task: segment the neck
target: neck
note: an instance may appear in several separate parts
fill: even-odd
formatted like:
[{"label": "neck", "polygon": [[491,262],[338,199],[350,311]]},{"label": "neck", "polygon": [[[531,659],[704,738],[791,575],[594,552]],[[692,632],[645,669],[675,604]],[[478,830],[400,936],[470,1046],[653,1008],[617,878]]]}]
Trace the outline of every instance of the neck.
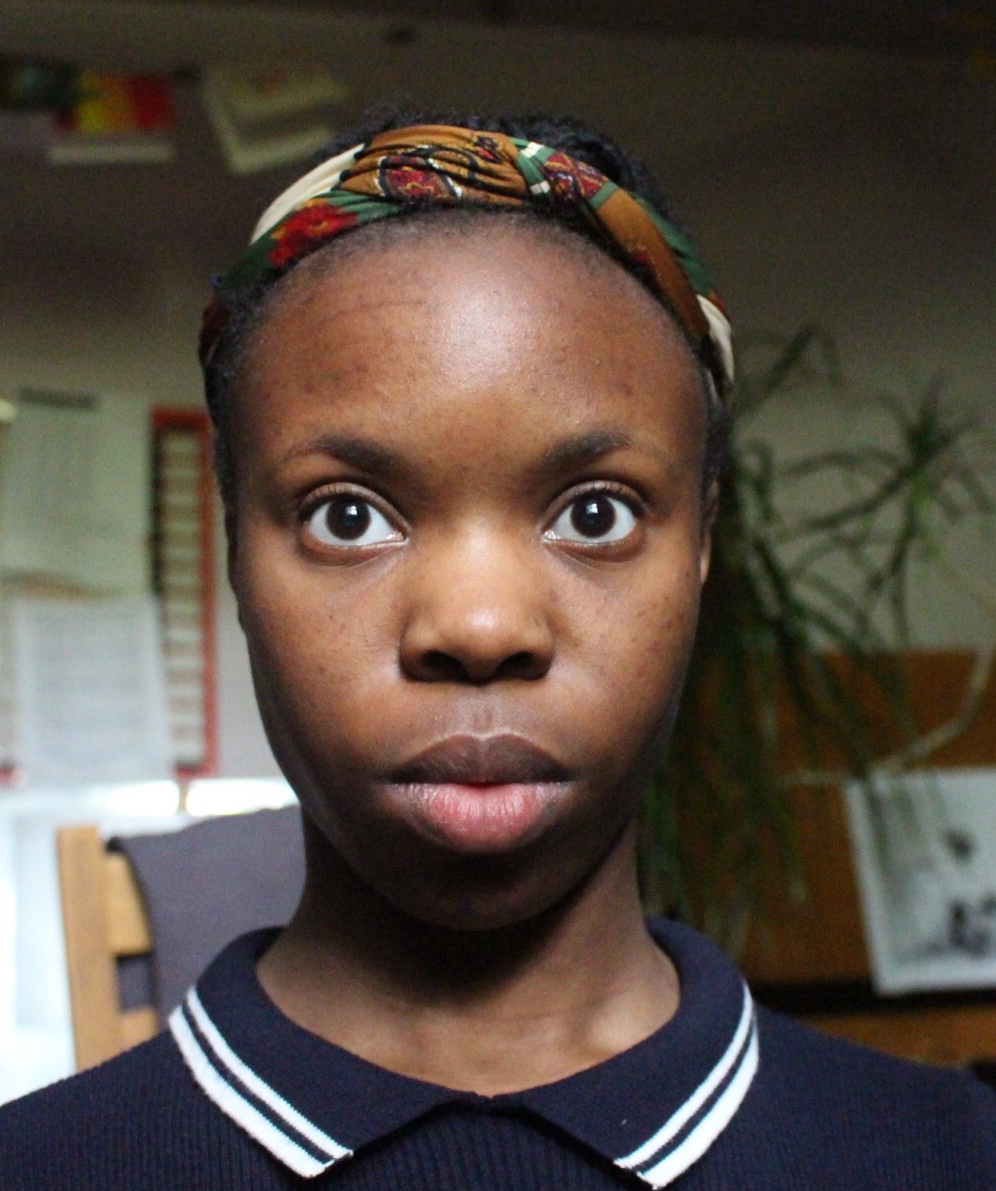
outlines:
[{"label": "neck", "polygon": [[677,973],[646,931],[636,886],[634,830],[628,829],[584,885],[556,905],[521,922],[489,930],[461,931],[414,920],[359,881],[328,843],[307,826],[309,880],[296,916],[258,966],[262,987],[282,1011],[304,1028],[392,1071],[446,1086],[491,1095],[554,1081],[600,1062],[641,1041],[672,1017],[678,1001]]}]

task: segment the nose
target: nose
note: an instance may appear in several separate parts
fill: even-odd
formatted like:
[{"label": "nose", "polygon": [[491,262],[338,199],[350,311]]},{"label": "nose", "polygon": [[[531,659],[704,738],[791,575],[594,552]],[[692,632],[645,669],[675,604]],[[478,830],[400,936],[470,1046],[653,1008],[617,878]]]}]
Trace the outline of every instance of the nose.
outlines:
[{"label": "nose", "polygon": [[494,535],[478,535],[426,553],[407,587],[407,617],[400,645],[401,667],[408,676],[419,681],[445,681],[481,684],[503,679],[539,679],[548,672],[555,653],[547,587],[536,563],[526,558],[529,550],[496,541]]}]

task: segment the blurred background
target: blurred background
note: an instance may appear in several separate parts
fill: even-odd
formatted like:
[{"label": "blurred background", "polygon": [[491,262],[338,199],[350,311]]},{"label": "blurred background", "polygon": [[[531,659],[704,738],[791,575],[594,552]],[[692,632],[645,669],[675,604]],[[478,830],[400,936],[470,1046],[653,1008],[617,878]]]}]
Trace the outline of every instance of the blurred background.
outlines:
[{"label": "blurred background", "polygon": [[[64,596],[57,628],[67,643],[79,636],[72,600],[96,593],[133,600],[124,613],[142,640],[142,596],[182,589],[164,672],[134,676],[147,706],[166,705],[160,753],[121,777],[167,780],[149,794],[154,815],[175,816],[183,799],[172,778],[272,779],[278,775],[258,722],[239,628],[224,577],[220,516],[204,485],[203,424],[195,342],[211,279],[238,255],[257,216],[330,132],[349,126],[377,101],[420,108],[568,112],[601,128],[649,162],[711,265],[742,345],[771,345],[813,326],[833,345],[834,371],[848,381],[833,397],[813,373],[758,413],[756,430],[778,457],[871,443],[883,432],[881,410],[867,395],[885,391],[911,408],[936,383],[953,409],[996,433],[996,4],[994,0],[752,3],[651,0],[338,2],[258,0],[254,3],[0,0],[0,395],[9,418],[0,469],[0,596],[12,603]],[[0,1048],[8,1037],[9,1094],[68,1069],[67,1010],[24,983],[26,969],[58,963],[57,928],[17,926],[16,907],[30,902],[25,845],[40,815],[48,825],[121,813],[104,788],[100,756],[68,811],[62,778],[31,773],[31,748],[21,756],[15,703],[35,698],[11,658],[44,679],[36,611],[6,615],[0,638],[0,732],[7,782],[0,795],[0,944],[13,959],[0,983]],[[992,632],[986,611],[963,590],[914,567],[911,640],[919,650],[976,651]],[[996,554],[973,522],[950,530],[948,563],[989,588],[996,586]],[[250,786],[212,806],[224,810],[280,802],[274,787]],[[96,568],[81,536],[99,521],[110,561]],[[978,445],[970,464],[982,478],[992,477],[993,454]],[[128,461],[135,481],[126,493],[109,481]],[[51,743],[53,729],[36,706],[31,729]],[[44,509],[63,537],[30,527]],[[102,422],[86,430],[83,411],[100,405]],[[130,579],[123,540],[137,542]],[[170,546],[173,529],[194,544]]]}]

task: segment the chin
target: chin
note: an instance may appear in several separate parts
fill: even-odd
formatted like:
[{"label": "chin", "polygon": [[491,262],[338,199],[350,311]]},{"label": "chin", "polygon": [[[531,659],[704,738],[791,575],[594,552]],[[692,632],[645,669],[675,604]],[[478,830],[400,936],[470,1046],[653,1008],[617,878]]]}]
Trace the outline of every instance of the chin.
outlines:
[{"label": "chin", "polygon": [[430,926],[471,934],[506,930],[532,923],[549,915],[552,910],[569,902],[571,891],[526,889],[514,885],[506,889],[469,890],[465,887],[448,895],[443,889],[433,900],[426,899],[415,905],[398,906],[403,912]]},{"label": "chin", "polygon": [[549,926],[581,901],[630,886],[635,890],[635,818],[597,835],[598,845],[591,841],[538,839],[530,845],[505,854],[435,854],[433,863],[413,872],[395,874],[395,879],[388,883],[373,877],[370,884],[396,911],[427,926],[469,934],[510,931],[520,928]]}]

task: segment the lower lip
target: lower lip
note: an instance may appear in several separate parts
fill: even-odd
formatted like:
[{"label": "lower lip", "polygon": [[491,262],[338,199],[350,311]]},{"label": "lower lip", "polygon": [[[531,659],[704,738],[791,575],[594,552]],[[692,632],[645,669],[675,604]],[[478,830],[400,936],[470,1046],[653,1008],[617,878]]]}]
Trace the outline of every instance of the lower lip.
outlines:
[{"label": "lower lip", "polygon": [[410,811],[424,832],[436,841],[456,850],[468,852],[496,853],[523,846],[538,834],[567,790],[567,783],[542,782],[538,783],[515,783],[487,786],[452,783],[414,783],[402,787]]}]

